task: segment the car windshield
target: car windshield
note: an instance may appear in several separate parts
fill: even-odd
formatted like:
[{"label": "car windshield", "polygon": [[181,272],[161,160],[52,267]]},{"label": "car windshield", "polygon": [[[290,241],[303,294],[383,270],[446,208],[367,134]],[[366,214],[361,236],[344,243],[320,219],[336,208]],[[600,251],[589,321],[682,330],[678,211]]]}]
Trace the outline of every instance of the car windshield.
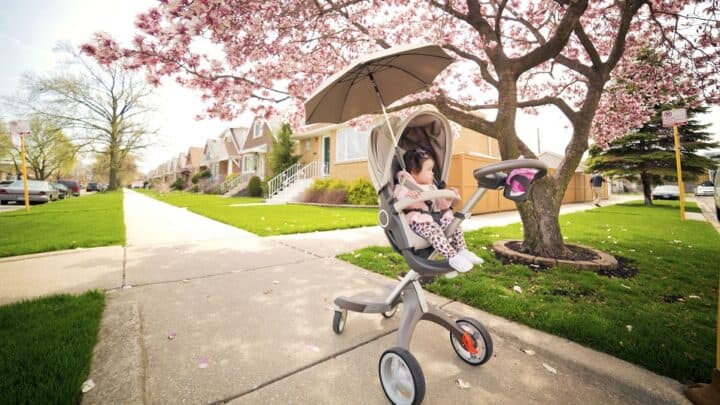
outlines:
[{"label": "car windshield", "polygon": [[701,183],[701,186],[709,187],[713,187],[714,186],[712,182],[710,181],[703,181],[705,182]]}]

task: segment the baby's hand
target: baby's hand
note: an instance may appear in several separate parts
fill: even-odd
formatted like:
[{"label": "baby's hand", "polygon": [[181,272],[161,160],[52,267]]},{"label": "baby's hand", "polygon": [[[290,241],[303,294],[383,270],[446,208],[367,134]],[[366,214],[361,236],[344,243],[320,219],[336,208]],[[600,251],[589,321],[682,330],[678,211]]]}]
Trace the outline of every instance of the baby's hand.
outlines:
[{"label": "baby's hand", "polygon": [[448,189],[452,191],[457,195],[459,196],[460,194],[459,195],[459,190],[457,188],[453,187],[449,187]]}]

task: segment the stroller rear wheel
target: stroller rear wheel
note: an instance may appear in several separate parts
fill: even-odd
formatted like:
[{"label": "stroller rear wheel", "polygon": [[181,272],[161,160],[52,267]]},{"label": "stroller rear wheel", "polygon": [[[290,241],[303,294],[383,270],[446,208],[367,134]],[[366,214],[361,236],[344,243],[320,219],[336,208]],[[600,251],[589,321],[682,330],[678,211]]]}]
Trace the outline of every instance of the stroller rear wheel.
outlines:
[{"label": "stroller rear wheel", "polygon": [[336,334],[340,334],[343,332],[347,317],[347,312],[346,308],[341,310],[335,310],[334,313],[333,322],[332,326],[333,330]]},{"label": "stroller rear wheel", "polygon": [[476,366],[483,364],[491,358],[493,350],[493,345],[491,336],[482,324],[474,318],[459,318],[456,322],[460,329],[466,332],[461,342],[450,332],[451,344],[457,355],[465,362],[471,365]]},{"label": "stroller rear wheel", "polygon": [[394,347],[385,351],[380,358],[379,365],[379,374],[381,385],[386,396],[394,404],[413,405],[421,403],[424,397],[425,391],[425,382],[423,373],[419,364],[413,355],[408,351],[399,347]]}]

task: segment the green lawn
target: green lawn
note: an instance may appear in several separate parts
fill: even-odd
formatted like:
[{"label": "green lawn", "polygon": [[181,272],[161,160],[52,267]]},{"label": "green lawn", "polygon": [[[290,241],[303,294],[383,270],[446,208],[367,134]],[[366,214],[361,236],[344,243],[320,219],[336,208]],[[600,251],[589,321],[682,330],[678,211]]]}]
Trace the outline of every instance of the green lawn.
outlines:
[{"label": "green lawn", "polygon": [[191,211],[230,225],[240,228],[261,236],[300,233],[377,225],[377,208],[340,208],[298,205],[258,205],[239,207],[230,205],[262,201],[261,199],[239,198],[225,198],[217,196],[175,192],[162,195],[155,192],[144,191],[145,194],[177,206],[186,207]]},{"label": "green lawn", "polygon": [[88,376],[93,348],[95,344],[105,303],[105,297],[102,292],[92,291],[79,296],[59,295],[7,305],[0,307],[0,378],[0,404],[79,404],[82,383]]},{"label": "green lawn", "polygon": [[[525,266],[501,264],[488,249],[494,240],[510,238],[518,239],[522,236],[520,224],[469,232],[466,236],[470,249],[480,254],[486,261],[485,265],[454,279],[441,278],[428,286],[430,291],[547,332],[558,335],[640,365],[658,373],[682,381],[708,381],[715,362],[715,340],[720,254],[720,235],[707,223],[692,221],[680,222],[677,202],[662,202],[654,207],[645,207],[639,202],[617,205],[561,216],[561,225],[568,244],[573,242],[592,246],[629,259],[640,270],[632,279],[608,278],[591,272],[562,267],[536,272]],[[408,269],[401,257],[389,248],[373,247],[340,256],[343,260],[394,278]],[[516,284],[523,288],[520,295],[512,290]],[[689,211],[696,211],[696,206],[689,202]]]},{"label": "green lawn", "polygon": [[172,205],[190,208],[200,206],[222,206],[234,204],[262,203],[265,199],[252,197],[235,197],[227,198],[217,195],[203,194],[175,191],[164,193],[160,193],[154,190],[136,189],[136,191]]},{"label": "green lawn", "polygon": [[102,193],[67,199],[42,205],[32,205],[28,214],[24,209],[0,213],[0,248],[0,257],[10,256],[82,247],[93,247],[111,245],[122,245],[125,241],[125,229],[123,215],[122,191]]}]

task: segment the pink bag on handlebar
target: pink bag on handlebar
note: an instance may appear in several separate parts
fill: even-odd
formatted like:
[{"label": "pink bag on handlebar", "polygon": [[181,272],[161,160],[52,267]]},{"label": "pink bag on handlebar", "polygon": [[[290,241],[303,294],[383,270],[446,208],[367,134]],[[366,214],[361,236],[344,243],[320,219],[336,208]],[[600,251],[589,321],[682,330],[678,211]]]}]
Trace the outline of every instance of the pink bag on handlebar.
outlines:
[{"label": "pink bag on handlebar", "polygon": [[503,194],[507,198],[512,200],[521,202],[526,200],[530,189],[530,186],[536,175],[539,170],[526,168],[519,168],[511,171],[507,177],[505,189]]}]

